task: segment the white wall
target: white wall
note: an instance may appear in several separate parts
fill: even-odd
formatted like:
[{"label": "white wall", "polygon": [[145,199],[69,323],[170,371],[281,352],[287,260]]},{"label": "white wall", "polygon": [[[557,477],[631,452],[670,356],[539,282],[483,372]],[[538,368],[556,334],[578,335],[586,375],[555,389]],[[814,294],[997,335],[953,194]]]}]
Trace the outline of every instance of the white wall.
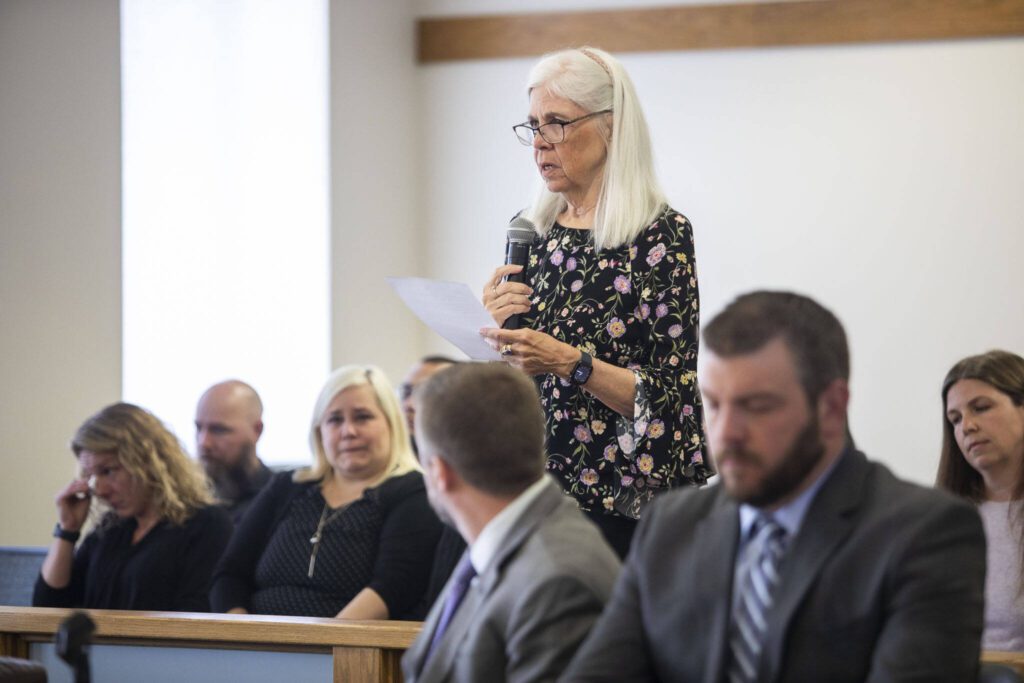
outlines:
[{"label": "white wall", "polygon": [[330,7],[332,230],[331,266],[333,366],[373,363],[379,365],[397,383],[407,368],[420,354],[424,330],[385,283],[387,275],[421,275],[426,267],[419,250],[428,239],[420,206],[417,84],[415,58],[415,19],[408,2],[380,2],[376,0],[332,0]]},{"label": "white wall", "polygon": [[120,397],[121,378],[120,311],[120,197],[119,22],[118,1],[0,0],[0,440],[0,545],[44,545],[56,519],[53,496],[74,474],[74,460],[66,444],[83,418]]},{"label": "white wall", "polygon": [[[999,346],[1024,353],[1024,319],[1017,296],[1024,210],[1024,38],[925,43],[622,55],[622,60],[635,81],[651,125],[660,177],[674,205],[694,221],[704,321],[737,294],[757,288],[787,288],[810,294],[832,308],[846,324],[852,347],[852,429],[861,447],[905,476],[926,484],[933,480],[942,418],[937,392],[946,369],[961,356]],[[526,119],[525,77],[533,60],[511,59],[427,65],[422,68],[425,206],[431,276],[469,281],[476,290],[502,258],[504,229],[511,215],[530,200],[536,176],[528,149],[517,144],[509,126]]]}]

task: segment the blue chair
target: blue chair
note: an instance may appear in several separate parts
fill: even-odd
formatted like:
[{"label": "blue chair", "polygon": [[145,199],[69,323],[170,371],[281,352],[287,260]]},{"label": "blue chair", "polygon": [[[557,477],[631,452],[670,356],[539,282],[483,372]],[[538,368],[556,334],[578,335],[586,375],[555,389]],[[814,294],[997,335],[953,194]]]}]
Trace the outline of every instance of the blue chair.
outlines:
[{"label": "blue chair", "polygon": [[30,606],[35,583],[46,555],[47,547],[10,547],[0,546],[0,605],[17,606]]}]

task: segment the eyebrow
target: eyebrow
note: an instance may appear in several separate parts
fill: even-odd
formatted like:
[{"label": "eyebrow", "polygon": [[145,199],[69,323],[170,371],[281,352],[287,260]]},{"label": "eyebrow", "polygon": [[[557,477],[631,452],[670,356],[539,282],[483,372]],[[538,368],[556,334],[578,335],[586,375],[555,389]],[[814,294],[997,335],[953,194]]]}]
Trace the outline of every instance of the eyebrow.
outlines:
[{"label": "eyebrow", "polygon": [[[963,405],[967,407],[976,407],[977,403],[983,401],[991,400],[990,396],[981,395],[977,395],[965,401]],[[951,412],[959,412],[957,408],[947,409],[947,415]]]},{"label": "eyebrow", "polygon": [[82,472],[94,473],[98,469],[109,468],[120,465],[118,458],[114,458],[109,461],[104,460],[104,461],[98,463],[94,462],[91,469],[82,468]]},{"label": "eyebrow", "polygon": [[740,395],[735,398],[733,402],[738,403],[744,403],[752,401],[775,400],[783,400],[783,397],[776,393],[768,391],[758,391]]},{"label": "eyebrow", "polygon": [[530,115],[529,115],[527,120],[531,122],[540,121],[540,120],[549,121],[552,119],[569,120],[573,117],[563,113],[547,111],[542,113],[542,118],[538,119]]}]

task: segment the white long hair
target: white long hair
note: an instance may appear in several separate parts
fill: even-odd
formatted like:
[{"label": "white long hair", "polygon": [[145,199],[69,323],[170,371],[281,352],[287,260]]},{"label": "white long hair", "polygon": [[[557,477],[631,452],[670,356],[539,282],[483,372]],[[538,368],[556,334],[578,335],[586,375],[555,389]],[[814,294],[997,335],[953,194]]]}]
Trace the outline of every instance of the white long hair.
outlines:
[{"label": "white long hair", "polygon": [[[534,88],[544,88],[553,95],[569,99],[587,112],[611,110],[612,127],[601,188],[594,216],[593,239],[596,250],[616,247],[633,241],[666,207],[667,201],[655,177],[649,132],[631,80],[619,62],[608,53],[596,48],[583,47],[547,54],[531,70],[527,86],[528,95]],[[567,201],[559,194],[550,192],[543,183],[534,202],[525,212],[542,236],[548,233],[559,214],[567,208]],[[597,117],[597,124],[604,127],[604,139],[608,139],[606,117]]]}]

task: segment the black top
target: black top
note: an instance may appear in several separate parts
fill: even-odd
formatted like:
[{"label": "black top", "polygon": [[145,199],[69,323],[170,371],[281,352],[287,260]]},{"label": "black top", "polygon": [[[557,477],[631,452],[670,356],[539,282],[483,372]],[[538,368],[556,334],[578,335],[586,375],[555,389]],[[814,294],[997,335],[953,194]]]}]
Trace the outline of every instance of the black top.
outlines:
[{"label": "black top", "polygon": [[228,515],[220,506],[208,506],[198,510],[180,527],[161,521],[137,543],[132,545],[132,536],[137,526],[136,520],[109,515],[99,527],[87,536],[75,553],[69,586],[56,590],[45,583],[41,573],[37,579],[33,596],[33,606],[162,611],[209,612],[208,592],[211,574],[231,534],[232,525]]},{"label": "black top", "polygon": [[551,373],[536,377],[546,421],[548,470],[585,511],[637,519],[654,493],[672,487],[704,483],[711,470],[706,465],[701,401],[696,380],[699,310],[692,227],[684,216],[668,208],[631,243],[595,252],[590,231],[567,228],[556,223],[545,236],[534,239],[525,278],[534,291],[531,310],[521,315],[522,326],[546,333],[601,360],[635,372],[636,397],[631,420],[621,416],[585,390]]},{"label": "black top", "polygon": [[334,616],[364,588],[372,588],[384,601],[392,618],[406,617],[421,597],[426,587],[441,526],[429,505],[421,475],[417,471],[391,478],[364,492],[363,496],[345,507],[327,511],[312,579],[308,574],[313,545],[311,541],[326,507],[318,482],[294,483],[291,471],[276,474],[253,503],[237,530],[215,573],[211,595],[212,608],[219,612],[242,606],[252,613],[329,617]]},{"label": "black top", "polygon": [[434,560],[427,589],[418,605],[411,611],[408,617],[413,620],[424,620],[433,606],[468,546],[457,530],[448,524],[444,524],[436,549]]}]

